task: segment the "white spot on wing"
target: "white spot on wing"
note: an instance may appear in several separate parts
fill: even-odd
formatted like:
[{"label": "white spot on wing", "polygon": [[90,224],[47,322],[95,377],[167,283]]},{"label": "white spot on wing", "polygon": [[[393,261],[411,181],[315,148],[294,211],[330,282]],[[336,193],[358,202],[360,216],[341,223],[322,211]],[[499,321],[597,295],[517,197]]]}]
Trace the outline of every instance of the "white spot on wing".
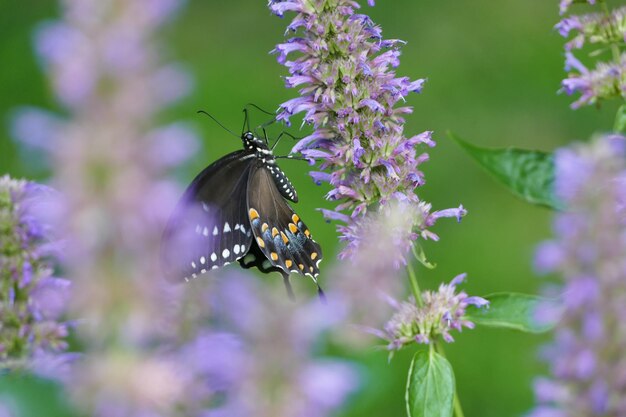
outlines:
[{"label": "white spot on wing", "polygon": [[212,234],[215,236],[217,236],[219,232],[217,226],[214,226],[214,228]]},{"label": "white spot on wing", "polygon": [[237,243],[236,246],[235,244],[233,250],[235,254],[239,254],[240,252],[240,247]]},{"label": "white spot on wing", "polygon": [[202,207],[205,212],[209,212],[209,207],[206,203],[202,202]]},{"label": "white spot on wing", "polygon": [[226,233],[231,231],[231,230],[230,226],[228,222],[225,222],[223,232]]},{"label": "white spot on wing", "polygon": [[217,260],[217,256],[215,252],[214,251],[211,255],[211,259],[214,263]]},{"label": "white spot on wing", "polygon": [[196,268],[196,264],[193,260],[191,263],[192,268]]},{"label": "white spot on wing", "polygon": [[228,249],[224,249],[222,253],[223,258],[227,258],[230,254],[230,251]]},{"label": "white spot on wing", "polygon": [[203,255],[200,259],[201,264],[205,264],[206,263],[206,259]]},{"label": "white spot on wing", "polygon": [[209,232],[207,226],[206,228],[205,226],[202,232],[202,233],[204,236],[208,236]]}]

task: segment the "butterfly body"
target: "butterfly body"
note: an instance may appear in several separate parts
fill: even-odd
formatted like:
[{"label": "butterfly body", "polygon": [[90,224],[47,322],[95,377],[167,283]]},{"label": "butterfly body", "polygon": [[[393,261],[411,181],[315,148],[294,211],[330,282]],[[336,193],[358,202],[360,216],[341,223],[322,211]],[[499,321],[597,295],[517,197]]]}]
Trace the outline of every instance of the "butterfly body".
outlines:
[{"label": "butterfly body", "polygon": [[226,155],[207,167],[194,179],[185,192],[166,227],[163,238],[161,256],[166,276],[172,280],[190,280],[207,271],[238,261],[244,268],[256,267],[263,272],[280,272],[285,277],[292,272],[310,276],[315,280],[319,274],[319,263],[322,258],[321,248],[311,237],[310,231],[285,200],[299,201],[295,189],[285,174],[278,166],[272,151],[265,142],[247,132],[242,135],[243,149]]}]

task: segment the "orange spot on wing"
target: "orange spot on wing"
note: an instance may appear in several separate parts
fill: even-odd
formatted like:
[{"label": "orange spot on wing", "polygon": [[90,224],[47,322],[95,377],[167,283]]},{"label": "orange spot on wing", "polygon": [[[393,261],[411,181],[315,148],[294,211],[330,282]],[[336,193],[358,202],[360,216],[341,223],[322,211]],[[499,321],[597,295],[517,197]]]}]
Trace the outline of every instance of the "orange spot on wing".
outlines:
[{"label": "orange spot on wing", "polygon": [[261,229],[263,233],[269,228],[268,224],[267,223],[263,223],[262,227]]},{"label": "orange spot on wing", "polygon": [[278,260],[278,256],[276,252],[271,252],[270,256],[273,261],[274,261]]},{"label": "orange spot on wing", "polygon": [[304,232],[304,233],[307,237],[311,237],[309,236],[311,235],[309,230],[307,228]]},{"label": "orange spot on wing", "polygon": [[312,260],[315,260],[316,259],[318,255],[317,252],[312,252],[310,257],[311,257]]},{"label": "orange spot on wing", "polygon": [[292,218],[293,222],[297,224],[298,223],[300,219],[298,215],[294,213],[292,216]]},{"label": "orange spot on wing", "polygon": [[290,222],[288,226],[290,231],[295,234],[296,233],[298,232],[298,229],[295,224],[291,223]]},{"label": "orange spot on wing", "polygon": [[279,233],[277,228],[275,226],[272,230],[272,237],[276,237]]},{"label": "orange spot on wing", "polygon": [[291,268],[291,267],[293,264],[294,263],[290,260],[286,260],[285,263],[285,264],[287,268]]},{"label": "orange spot on wing", "polygon": [[304,270],[304,265],[303,264],[299,264],[298,266],[300,270]]},{"label": "orange spot on wing", "polygon": [[253,220],[259,218],[259,214],[254,208],[250,208],[249,210],[249,214],[250,220]]},{"label": "orange spot on wing", "polygon": [[265,247],[265,243],[261,237],[257,237],[257,241],[258,245],[260,248],[264,248]]},{"label": "orange spot on wing", "polygon": [[286,244],[288,244],[289,240],[282,230],[280,233],[283,241]]}]

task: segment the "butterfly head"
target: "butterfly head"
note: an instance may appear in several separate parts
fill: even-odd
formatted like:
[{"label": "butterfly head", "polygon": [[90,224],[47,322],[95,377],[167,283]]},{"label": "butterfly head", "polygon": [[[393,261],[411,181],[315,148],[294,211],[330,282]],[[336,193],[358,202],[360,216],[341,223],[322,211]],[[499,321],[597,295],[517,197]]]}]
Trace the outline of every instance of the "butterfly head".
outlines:
[{"label": "butterfly head", "polygon": [[264,141],[254,136],[253,132],[246,132],[242,134],[242,141],[245,149],[252,151],[258,151],[263,150],[268,151],[269,149]]}]

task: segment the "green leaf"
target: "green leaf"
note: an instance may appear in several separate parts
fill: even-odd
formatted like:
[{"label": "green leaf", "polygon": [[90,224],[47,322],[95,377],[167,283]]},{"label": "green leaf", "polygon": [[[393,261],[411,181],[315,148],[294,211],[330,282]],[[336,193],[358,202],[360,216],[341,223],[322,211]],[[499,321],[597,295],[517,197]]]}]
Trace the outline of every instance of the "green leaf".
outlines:
[{"label": "green leaf", "polygon": [[414,356],[410,366],[405,397],[408,415],[410,417],[451,417],[453,412],[453,402],[455,391],[455,380],[452,367],[446,359],[431,348],[428,352],[424,350],[417,352]]},{"label": "green leaf", "polygon": [[459,138],[449,132],[450,137],[455,141],[484,168],[506,186],[516,195],[528,202],[559,210],[563,209],[563,205],[554,194],[554,159],[552,153],[514,148],[498,149],[489,149],[476,146]]},{"label": "green leaf", "polygon": [[480,308],[470,305],[466,311],[465,318],[477,324],[490,327],[514,329],[525,332],[536,333],[544,332],[549,330],[553,327],[555,323],[549,322],[538,321],[536,317],[536,310],[538,306],[557,309],[559,308],[558,303],[554,300],[531,295],[516,293],[496,293],[483,297],[490,302],[489,306]]},{"label": "green leaf", "polygon": [[7,406],[14,417],[74,417],[78,415],[70,406],[64,394],[64,391],[60,384],[50,380],[41,378],[28,374],[19,374],[0,374],[0,404]]},{"label": "green leaf", "polygon": [[626,133],[626,105],[621,105],[618,110],[616,116],[613,130],[617,133]]},{"label": "green leaf", "polygon": [[423,248],[419,243],[419,241],[415,241],[411,246],[412,252],[414,256],[422,265],[428,269],[434,269],[436,266],[436,264],[430,263],[427,258],[425,252]]}]

